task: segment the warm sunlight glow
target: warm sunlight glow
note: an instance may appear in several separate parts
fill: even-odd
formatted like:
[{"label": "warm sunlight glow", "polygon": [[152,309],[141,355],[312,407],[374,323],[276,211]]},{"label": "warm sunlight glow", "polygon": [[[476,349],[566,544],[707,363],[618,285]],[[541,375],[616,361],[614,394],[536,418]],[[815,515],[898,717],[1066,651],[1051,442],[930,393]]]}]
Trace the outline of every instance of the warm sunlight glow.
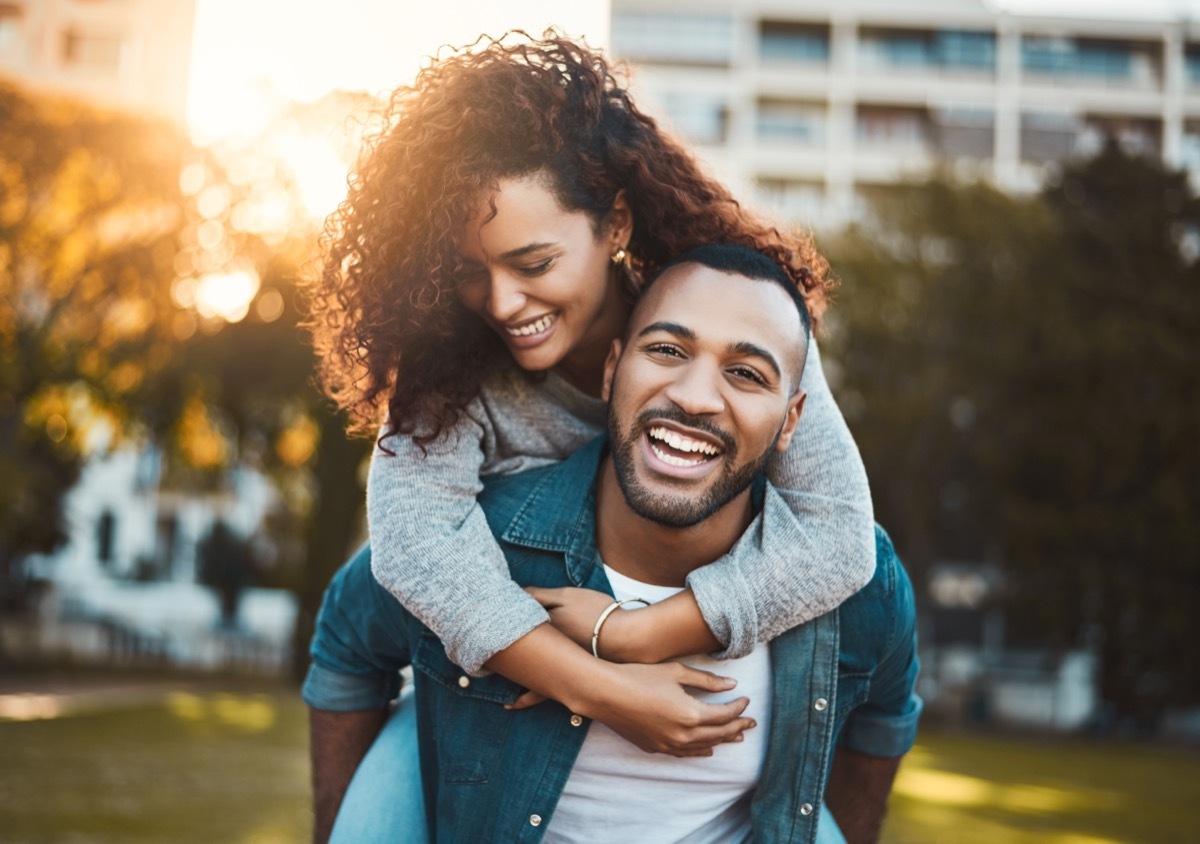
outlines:
[{"label": "warm sunlight glow", "polygon": [[312,101],[335,89],[364,91],[378,95],[412,79],[424,56],[434,54],[440,45],[469,43],[482,33],[497,34],[515,27],[538,33],[552,24],[599,47],[607,43],[610,11],[608,0],[582,0],[570,4],[548,0],[444,0],[435,4],[398,3],[386,0],[198,0],[189,90],[188,121],[194,138],[203,145],[224,138],[257,136],[287,101]]},{"label": "warm sunlight glow", "polygon": [[200,278],[196,284],[193,292],[195,310],[204,318],[219,318],[231,323],[238,322],[247,316],[251,304],[258,290],[260,282],[257,274],[251,269],[239,269],[233,271],[209,274]]},{"label": "warm sunlight glow", "polygon": [[304,136],[298,133],[285,133],[277,139],[281,159],[290,171],[300,194],[300,198],[311,217],[318,220],[322,219],[332,212],[346,195],[348,162],[341,159],[330,144],[316,138]]}]

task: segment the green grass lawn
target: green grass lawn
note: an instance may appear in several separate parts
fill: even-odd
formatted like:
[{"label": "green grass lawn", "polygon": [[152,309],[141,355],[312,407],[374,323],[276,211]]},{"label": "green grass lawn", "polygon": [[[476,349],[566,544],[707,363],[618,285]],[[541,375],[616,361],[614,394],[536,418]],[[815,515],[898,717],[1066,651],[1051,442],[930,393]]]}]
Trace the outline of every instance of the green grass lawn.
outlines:
[{"label": "green grass lawn", "polygon": [[[0,842],[224,842],[250,844],[307,841],[309,826],[305,715],[297,696],[286,692],[177,692],[143,705],[37,721],[0,722]],[[955,734],[927,728],[901,770],[883,840],[897,844],[1025,844],[1108,844],[1112,842],[1200,842],[1200,754],[1178,754],[1137,746]]]}]

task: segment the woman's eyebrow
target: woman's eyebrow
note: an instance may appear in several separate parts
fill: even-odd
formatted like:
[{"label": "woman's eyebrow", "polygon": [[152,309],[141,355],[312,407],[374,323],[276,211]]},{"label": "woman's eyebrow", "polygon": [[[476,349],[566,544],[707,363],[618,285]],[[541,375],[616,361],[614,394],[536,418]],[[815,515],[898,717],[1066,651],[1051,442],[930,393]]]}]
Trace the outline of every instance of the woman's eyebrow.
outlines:
[{"label": "woman's eyebrow", "polygon": [[540,242],[526,245],[506,252],[500,255],[500,260],[507,260],[525,255],[532,252],[555,246],[556,244],[548,242]]}]

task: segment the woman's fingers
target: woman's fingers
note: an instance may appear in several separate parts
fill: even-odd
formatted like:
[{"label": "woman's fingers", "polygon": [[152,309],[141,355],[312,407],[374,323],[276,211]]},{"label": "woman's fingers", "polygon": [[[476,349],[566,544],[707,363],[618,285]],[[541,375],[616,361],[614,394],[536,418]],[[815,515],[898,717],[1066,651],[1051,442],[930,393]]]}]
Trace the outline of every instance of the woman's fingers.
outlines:
[{"label": "woman's fingers", "polygon": [[505,705],[505,708],[511,710],[521,710],[530,708],[539,704],[547,700],[545,696],[533,691],[526,691],[517,698],[513,703]]},{"label": "woman's fingers", "polygon": [[674,664],[678,666],[677,680],[683,685],[711,692],[728,691],[736,686],[736,681],[731,678],[725,677],[678,663]]}]

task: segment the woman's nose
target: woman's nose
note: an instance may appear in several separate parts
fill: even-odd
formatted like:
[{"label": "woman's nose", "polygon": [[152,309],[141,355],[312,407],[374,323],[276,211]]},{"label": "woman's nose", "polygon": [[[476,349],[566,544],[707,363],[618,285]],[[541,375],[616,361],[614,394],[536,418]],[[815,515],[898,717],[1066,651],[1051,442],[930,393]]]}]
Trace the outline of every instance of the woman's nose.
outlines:
[{"label": "woman's nose", "polygon": [[485,308],[489,315],[497,322],[507,322],[518,316],[526,305],[526,296],[519,281],[504,271],[495,271],[490,274]]}]

